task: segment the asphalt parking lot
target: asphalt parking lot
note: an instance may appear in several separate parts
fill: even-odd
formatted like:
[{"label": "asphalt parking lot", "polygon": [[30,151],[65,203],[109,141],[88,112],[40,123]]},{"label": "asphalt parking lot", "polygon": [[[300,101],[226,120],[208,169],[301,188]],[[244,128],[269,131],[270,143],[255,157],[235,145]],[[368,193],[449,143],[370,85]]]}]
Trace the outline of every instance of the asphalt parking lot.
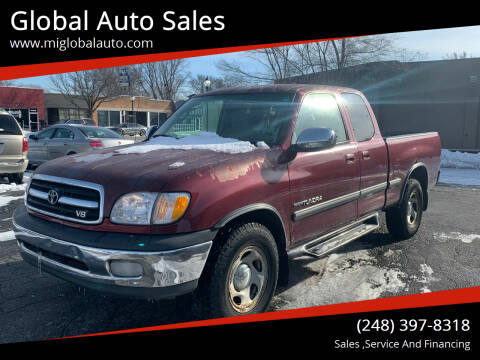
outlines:
[{"label": "asphalt parking lot", "polygon": [[[291,262],[291,276],[288,286],[279,289],[271,305],[271,311],[418,293],[476,286],[480,286],[480,206],[480,188],[436,186],[430,193],[430,208],[424,215],[421,229],[414,238],[400,242],[394,242],[383,225],[375,232],[322,259],[300,258]],[[104,295],[75,286],[46,274],[22,261],[11,231],[11,216],[16,206],[22,203],[22,190],[0,193],[0,343],[27,341],[166,324],[194,320],[187,297],[177,300],[155,301],[134,300]]]}]

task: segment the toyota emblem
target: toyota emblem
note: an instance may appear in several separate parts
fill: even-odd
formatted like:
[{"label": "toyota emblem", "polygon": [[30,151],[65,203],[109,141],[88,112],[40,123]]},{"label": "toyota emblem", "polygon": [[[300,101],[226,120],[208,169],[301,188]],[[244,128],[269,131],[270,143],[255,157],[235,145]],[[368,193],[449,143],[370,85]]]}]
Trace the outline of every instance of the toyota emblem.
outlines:
[{"label": "toyota emblem", "polygon": [[55,190],[51,189],[48,193],[48,201],[51,205],[55,205],[58,202],[59,196],[57,192]]}]

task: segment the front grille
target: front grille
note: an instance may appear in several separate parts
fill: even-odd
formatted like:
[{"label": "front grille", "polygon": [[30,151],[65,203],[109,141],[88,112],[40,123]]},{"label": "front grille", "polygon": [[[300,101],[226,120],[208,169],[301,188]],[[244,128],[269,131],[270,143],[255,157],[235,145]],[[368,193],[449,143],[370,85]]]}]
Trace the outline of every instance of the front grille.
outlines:
[{"label": "front grille", "polygon": [[68,179],[45,176],[46,175],[36,175],[32,180],[29,188],[26,201],[27,207],[35,211],[62,219],[83,223],[99,223],[102,219],[102,189],[99,185]]},{"label": "front grille", "polygon": [[51,252],[47,250],[41,249],[31,244],[22,241],[23,246],[29,250],[37,254],[56,262],[84,271],[89,271],[89,269],[84,262],[71,258]]}]

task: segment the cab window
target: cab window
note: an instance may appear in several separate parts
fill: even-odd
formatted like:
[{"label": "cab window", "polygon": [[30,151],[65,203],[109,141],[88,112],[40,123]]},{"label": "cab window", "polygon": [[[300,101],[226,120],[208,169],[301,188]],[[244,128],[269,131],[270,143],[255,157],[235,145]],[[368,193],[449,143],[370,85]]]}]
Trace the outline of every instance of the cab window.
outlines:
[{"label": "cab window", "polygon": [[312,93],[305,96],[301,105],[296,123],[294,134],[292,139],[292,143],[296,143],[296,140],[303,130],[310,128],[327,128],[335,131],[337,139],[337,143],[347,142],[347,136],[343,120],[336,100],[333,95],[325,93]]},{"label": "cab window", "polygon": [[359,95],[351,93],[345,93],[341,95],[344,104],[347,109],[352,126],[355,137],[358,142],[367,141],[371,139],[374,135],[374,128],[372,120],[370,114],[364,101]]}]

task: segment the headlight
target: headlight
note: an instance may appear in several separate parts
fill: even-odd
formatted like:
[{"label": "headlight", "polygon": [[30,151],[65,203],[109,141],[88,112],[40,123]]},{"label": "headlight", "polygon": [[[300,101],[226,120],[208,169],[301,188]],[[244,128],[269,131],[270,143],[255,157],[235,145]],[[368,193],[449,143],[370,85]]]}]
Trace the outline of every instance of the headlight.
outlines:
[{"label": "headlight", "polygon": [[178,220],[185,212],[190,201],[190,195],[187,193],[160,193],[140,192],[127,194],[119,198],[114,205],[112,209],[110,218],[113,223],[136,225],[163,224],[167,224]]}]

